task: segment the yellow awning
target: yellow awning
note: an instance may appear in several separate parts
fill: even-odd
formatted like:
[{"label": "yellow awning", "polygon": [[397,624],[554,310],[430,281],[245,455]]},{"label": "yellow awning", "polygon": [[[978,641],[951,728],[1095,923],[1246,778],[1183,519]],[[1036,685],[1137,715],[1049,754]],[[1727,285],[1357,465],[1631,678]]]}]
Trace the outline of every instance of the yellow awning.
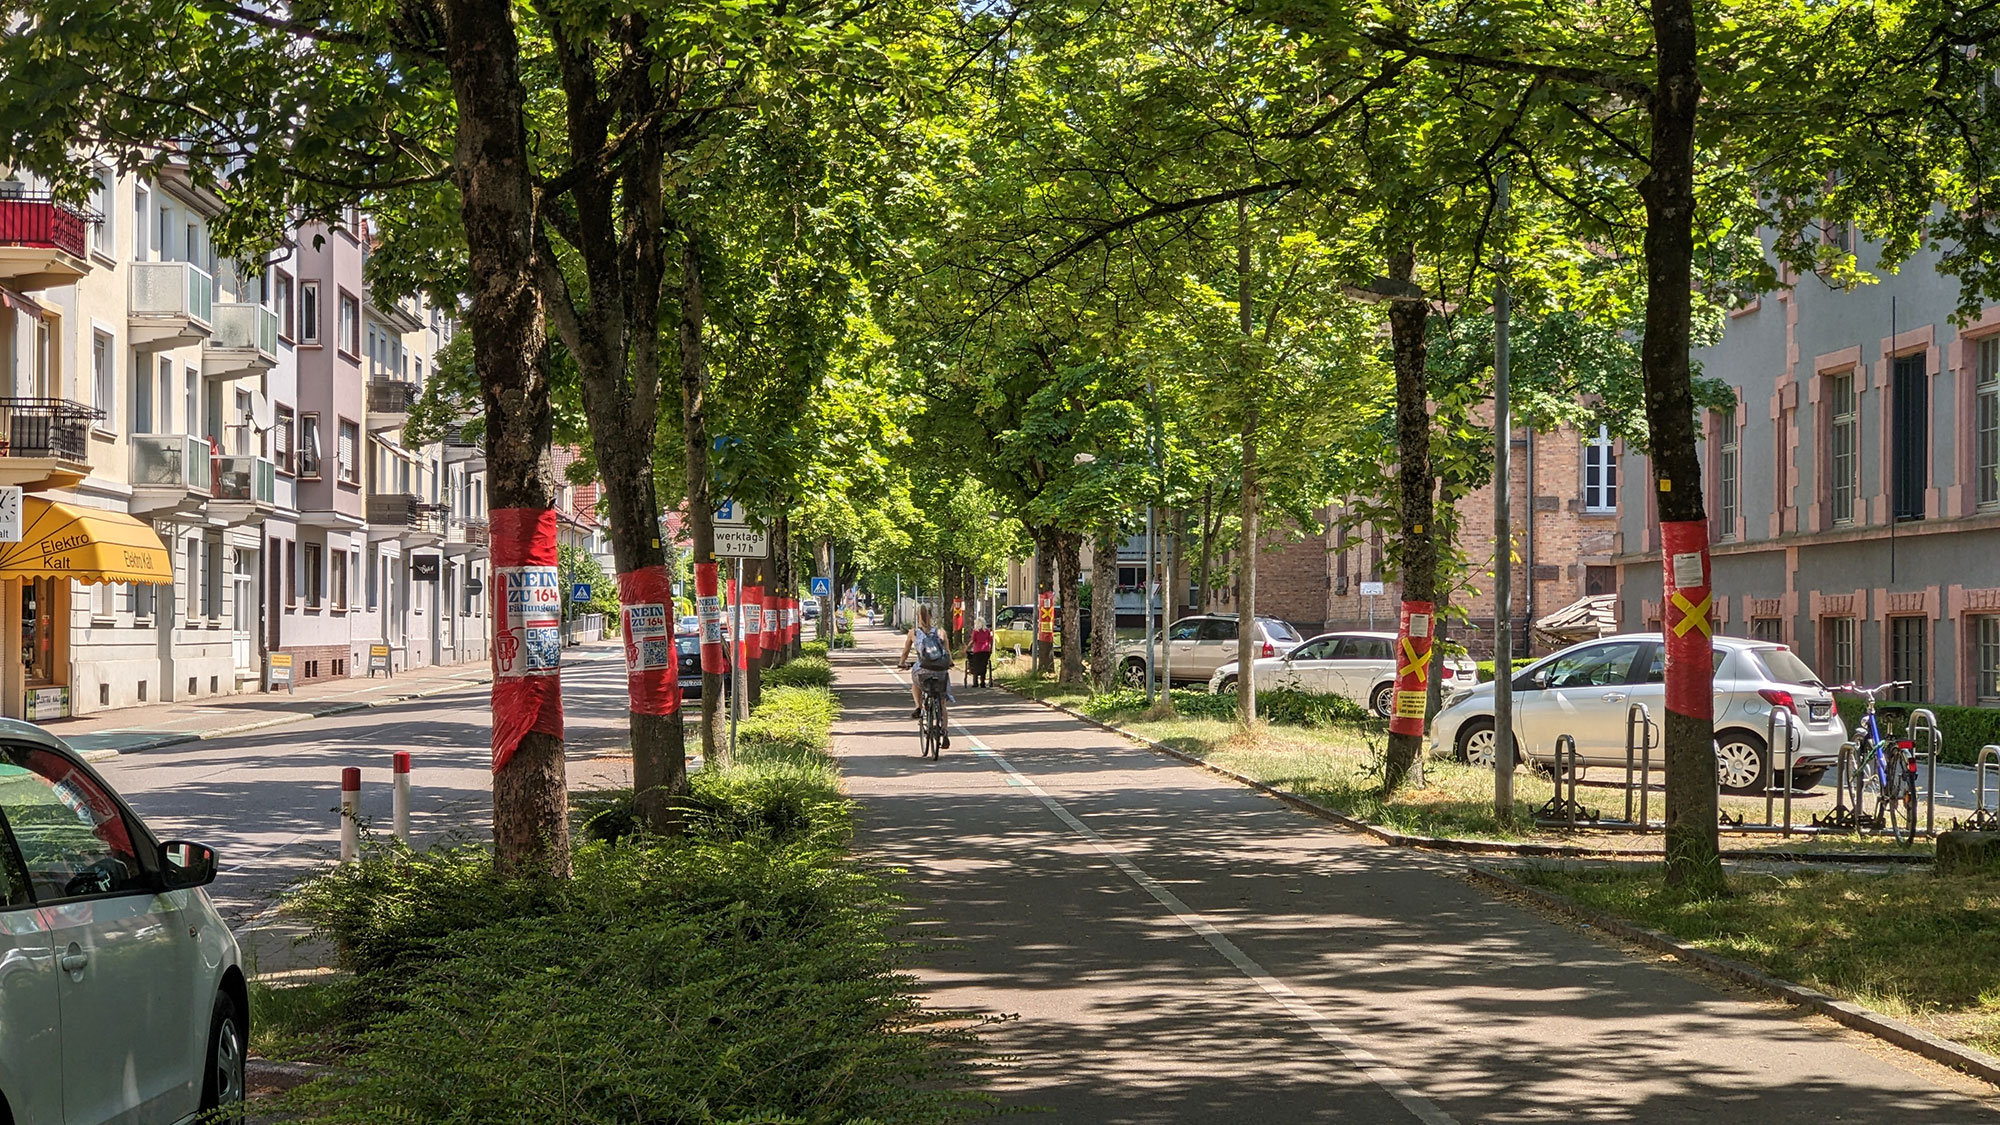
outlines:
[{"label": "yellow awning", "polygon": [[31,496],[22,498],[22,542],[0,544],[0,578],[33,577],[68,577],[84,583],[173,583],[172,557],[150,525],[124,513],[73,506]]}]

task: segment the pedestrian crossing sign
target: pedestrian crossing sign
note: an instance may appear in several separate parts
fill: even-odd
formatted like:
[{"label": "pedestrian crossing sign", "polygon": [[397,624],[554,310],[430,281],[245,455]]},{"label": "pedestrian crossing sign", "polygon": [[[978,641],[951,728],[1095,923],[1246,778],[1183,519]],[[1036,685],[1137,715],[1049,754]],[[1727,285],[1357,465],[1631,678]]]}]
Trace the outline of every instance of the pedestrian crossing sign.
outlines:
[{"label": "pedestrian crossing sign", "polygon": [[832,597],[832,585],[831,578],[827,576],[813,576],[810,581],[811,595],[816,598]]}]

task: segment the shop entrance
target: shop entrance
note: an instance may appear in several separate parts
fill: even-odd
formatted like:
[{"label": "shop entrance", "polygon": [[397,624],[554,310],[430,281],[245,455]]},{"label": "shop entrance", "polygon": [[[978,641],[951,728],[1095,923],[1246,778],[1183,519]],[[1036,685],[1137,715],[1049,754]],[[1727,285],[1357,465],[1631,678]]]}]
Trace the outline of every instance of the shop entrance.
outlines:
[{"label": "shop entrance", "polygon": [[20,657],[24,683],[24,717],[32,721],[65,717],[70,713],[65,681],[67,677],[67,626],[70,583],[69,578],[33,577],[19,581],[20,612]]}]

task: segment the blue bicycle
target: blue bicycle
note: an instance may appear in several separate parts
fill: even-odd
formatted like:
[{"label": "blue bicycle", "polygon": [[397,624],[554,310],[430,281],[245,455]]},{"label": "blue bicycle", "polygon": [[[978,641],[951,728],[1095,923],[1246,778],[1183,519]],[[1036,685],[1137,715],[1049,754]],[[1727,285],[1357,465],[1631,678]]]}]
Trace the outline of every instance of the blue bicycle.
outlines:
[{"label": "blue bicycle", "polygon": [[[1854,732],[1841,800],[1851,806],[1855,827],[1884,830],[1905,846],[1913,842],[1916,834],[1917,765],[1913,741],[1886,737],[1875,709],[1878,698],[1885,693],[1909,685],[1909,681],[1892,681],[1868,689],[1852,683],[1836,686],[1829,690],[1860,695],[1867,704]],[[1871,795],[1875,806],[1872,814],[1864,811]]]}]

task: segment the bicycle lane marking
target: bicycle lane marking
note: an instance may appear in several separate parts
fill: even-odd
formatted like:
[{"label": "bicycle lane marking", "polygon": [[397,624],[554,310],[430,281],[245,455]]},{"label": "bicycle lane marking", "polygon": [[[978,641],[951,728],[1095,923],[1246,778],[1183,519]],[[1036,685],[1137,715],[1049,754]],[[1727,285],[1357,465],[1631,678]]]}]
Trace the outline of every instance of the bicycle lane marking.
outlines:
[{"label": "bicycle lane marking", "polygon": [[[1115,866],[1123,874],[1198,935],[1287,1012],[1336,1049],[1353,1066],[1425,1125],[1460,1125],[1454,1118],[1423,1096],[1402,1075],[1354,1039],[1332,1019],[1249,956],[1208,919],[1151,876],[1120,849],[1090,827],[961,723],[951,722],[971,744],[975,755],[989,760],[999,767],[1007,783],[1036,797],[1044,807]],[[892,673],[900,670],[877,658],[877,663]]]}]

